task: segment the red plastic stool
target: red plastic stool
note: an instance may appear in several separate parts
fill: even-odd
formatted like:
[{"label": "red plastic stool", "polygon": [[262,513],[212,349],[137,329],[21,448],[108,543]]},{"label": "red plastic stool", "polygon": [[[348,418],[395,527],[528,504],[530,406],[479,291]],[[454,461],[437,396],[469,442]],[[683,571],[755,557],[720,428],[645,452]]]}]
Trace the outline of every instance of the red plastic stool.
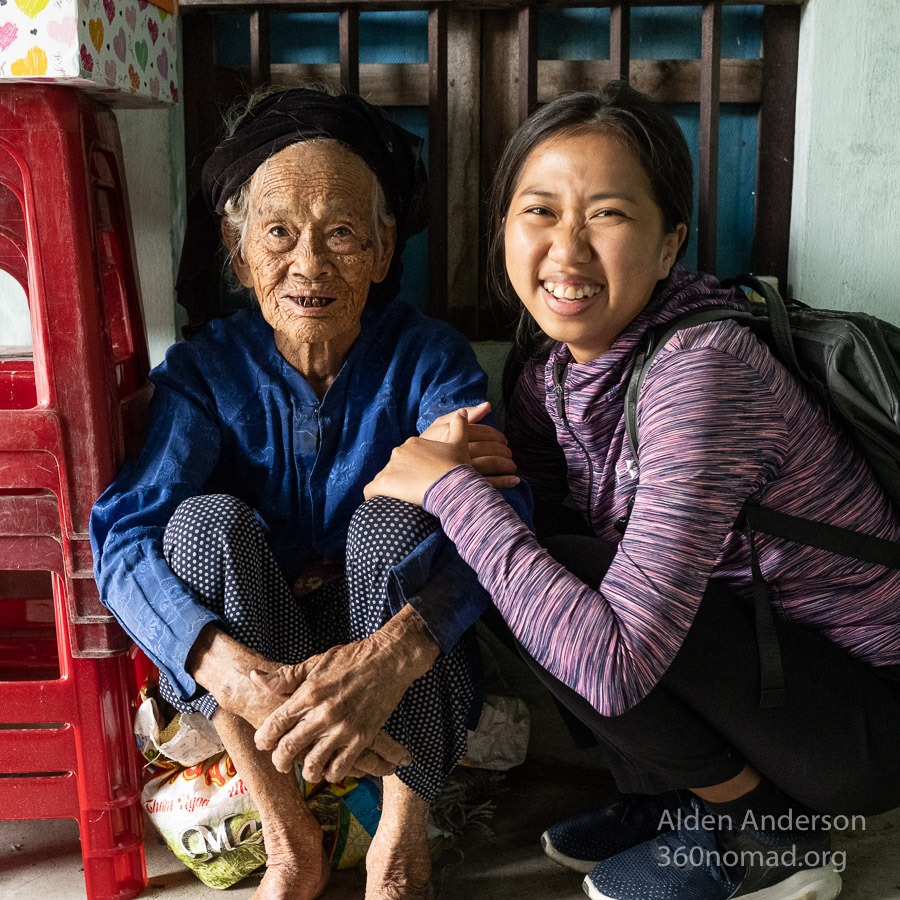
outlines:
[{"label": "red plastic stool", "polygon": [[91,507],[126,457],[138,445],[150,390],[146,378],[149,366],[135,270],[119,137],[113,113],[81,93],[59,86],[2,85],[0,97],[0,263],[25,289],[29,301],[34,348],[32,356],[0,360],[0,494],[51,491],[58,500],[66,572],[71,582],[67,598],[74,656],[95,657],[122,652],[128,644],[99,600],[92,576],[92,561],[87,532]]},{"label": "red plastic stool", "polygon": [[0,819],[74,818],[79,824],[87,897],[91,900],[125,900],[139,895],[146,884],[140,774],[132,730],[134,689],[131,662],[127,654],[101,659],[77,659],[71,653],[67,631],[60,626],[67,618],[66,580],[60,542],[50,537],[33,537],[26,542],[21,538],[0,537],[0,588],[6,596],[3,606],[51,606],[58,667],[54,672],[45,648],[32,646],[38,634],[42,641],[51,640],[47,622],[40,633],[31,627],[23,660],[23,643],[0,628],[0,775]]},{"label": "red plastic stool", "polygon": [[118,133],[113,114],[78,91],[55,85],[0,85],[0,266],[23,287],[29,306],[33,351],[0,356],[0,776],[0,819],[75,818],[79,823],[87,893],[90,900],[135,897],[146,883],[139,769],[132,731],[134,691],[128,639],[98,599],[87,532],[91,506],[139,440],[149,392],[146,380],[148,361],[135,270]]}]

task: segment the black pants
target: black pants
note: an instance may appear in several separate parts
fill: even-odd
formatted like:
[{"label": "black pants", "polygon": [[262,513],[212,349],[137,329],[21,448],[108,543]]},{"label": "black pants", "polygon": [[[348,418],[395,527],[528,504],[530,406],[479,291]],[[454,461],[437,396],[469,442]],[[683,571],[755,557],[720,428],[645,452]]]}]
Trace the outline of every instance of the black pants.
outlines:
[{"label": "black pants", "polygon": [[[786,705],[777,709],[759,706],[759,666],[752,605],[714,581],[710,584],[682,647],[658,685],[633,708],[616,717],[601,716],[588,702],[520,651],[552,694],[597,736],[621,791],[653,793],[676,788],[697,788],[718,784],[738,774],[747,762],[790,796],[820,813],[872,815],[900,806],[900,688],[894,668],[882,672],[856,660],[821,635],[783,621],[776,622],[783,660],[787,690]],[[557,560],[592,587],[598,587],[611,558],[605,544],[595,538],[577,535],[552,537],[544,543]]]}]

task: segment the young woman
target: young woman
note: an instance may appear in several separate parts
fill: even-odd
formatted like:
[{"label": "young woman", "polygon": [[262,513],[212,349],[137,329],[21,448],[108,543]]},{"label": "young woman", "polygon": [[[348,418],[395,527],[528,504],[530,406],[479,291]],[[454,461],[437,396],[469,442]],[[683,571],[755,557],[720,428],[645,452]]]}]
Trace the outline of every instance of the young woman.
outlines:
[{"label": "young woman", "polygon": [[535,112],[511,140],[500,165],[493,195],[493,278],[521,304],[521,320],[506,379],[508,436],[521,474],[533,486],[537,520],[567,497],[583,516],[575,534],[536,538],[469,463],[462,411],[445,426],[445,442],[413,438],[394,453],[390,465],[367,487],[367,496],[386,494],[417,503],[435,515],[489,592],[530,661],[554,694],[592,730],[606,750],[623,799],[612,806],[548,829],[543,844],[556,860],[587,872],[584,888],[593,899],[834,898],[842,884],[829,850],[829,826],[846,827],[900,803],[900,572],[761,535],[754,541],[776,621],[787,690],[783,706],[760,706],[759,652],[754,625],[750,535],[733,527],[748,497],[783,512],[898,540],[900,519],[867,466],[825,413],[749,330],[731,320],[706,323],[675,333],[651,364],[638,401],[639,460],[628,445],[623,414],[623,394],[648,330],[688,310],[711,307],[746,308],[742,295],[678,265],[691,226],[692,166],[683,135],[666,110],[622,82],[600,91],[562,96]]}]

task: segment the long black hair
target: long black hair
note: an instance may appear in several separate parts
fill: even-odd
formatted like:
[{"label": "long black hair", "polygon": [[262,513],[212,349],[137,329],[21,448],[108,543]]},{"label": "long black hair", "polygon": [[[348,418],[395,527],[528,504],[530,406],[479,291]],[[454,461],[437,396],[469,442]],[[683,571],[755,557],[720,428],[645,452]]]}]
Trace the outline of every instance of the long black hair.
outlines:
[{"label": "long black hair", "polygon": [[[537,109],[520,127],[507,144],[494,177],[489,202],[490,242],[488,260],[488,280],[493,293],[503,302],[520,310],[513,345],[503,373],[503,397],[507,407],[516,382],[526,361],[546,358],[554,342],[545,335],[513,291],[506,270],[504,251],[505,218],[526,161],[539,144],[561,134],[574,135],[597,131],[613,135],[637,156],[649,179],[654,199],[662,211],[664,228],[670,232],[683,222],[690,230],[693,202],[693,166],[686,141],[676,121],[662,105],[622,81],[612,81],[597,92],[578,92],[563,94]],[[677,259],[684,255],[686,240],[678,250]]]}]

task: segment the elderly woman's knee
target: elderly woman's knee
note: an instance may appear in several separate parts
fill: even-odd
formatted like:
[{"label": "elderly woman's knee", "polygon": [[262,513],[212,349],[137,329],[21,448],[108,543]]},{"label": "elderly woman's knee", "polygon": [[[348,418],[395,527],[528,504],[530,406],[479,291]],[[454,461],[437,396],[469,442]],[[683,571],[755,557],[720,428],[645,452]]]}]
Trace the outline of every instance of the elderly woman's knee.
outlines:
[{"label": "elderly woman's knee", "polygon": [[251,508],[242,500],[227,494],[206,494],[188,498],[179,505],[167,525],[164,537],[164,548],[167,554],[177,545],[187,540],[196,543],[200,542],[207,547],[215,545],[229,546],[237,539],[244,541],[256,532],[263,533],[260,524]]},{"label": "elderly woman's knee", "polygon": [[406,557],[424,540],[439,528],[439,520],[416,505],[390,497],[378,496],[362,504],[354,513],[349,527],[347,546],[347,561],[348,569],[356,563],[364,562],[370,566],[382,564],[392,565]]}]

